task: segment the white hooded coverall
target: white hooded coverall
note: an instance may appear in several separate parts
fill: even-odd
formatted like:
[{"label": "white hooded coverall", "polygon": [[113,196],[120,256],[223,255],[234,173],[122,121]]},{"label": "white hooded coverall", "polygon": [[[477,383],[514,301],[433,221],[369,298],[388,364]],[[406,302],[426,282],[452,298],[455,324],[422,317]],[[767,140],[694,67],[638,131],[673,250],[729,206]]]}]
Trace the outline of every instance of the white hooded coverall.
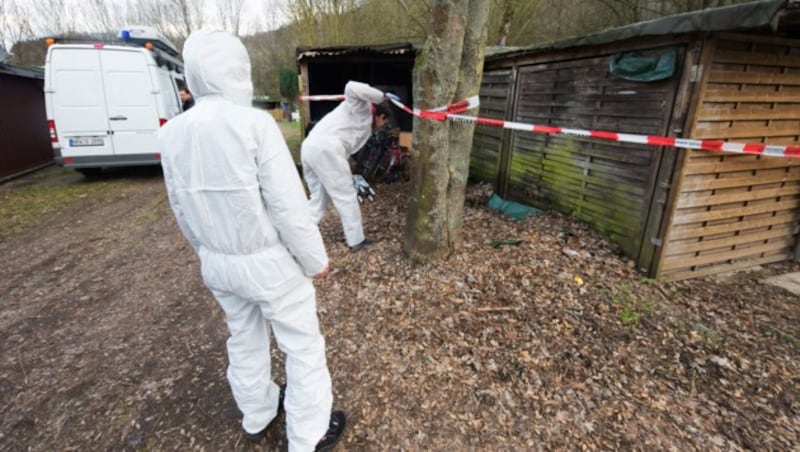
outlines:
[{"label": "white hooded coverall", "polygon": [[348,160],[349,156],[359,151],[371,134],[373,122],[372,105],[380,103],[384,100],[384,93],[364,83],[349,81],[345,87],[345,100],[316,124],[302,144],[301,155],[304,176],[310,192],[311,215],[314,222],[318,223],[323,216],[328,204],[332,201],[340,216],[347,244],[352,247],[359,244],[365,239],[359,205]]},{"label": "white hooded coverall", "polygon": [[332,406],[331,380],[326,361],[324,340],[318,325],[314,289],[310,277],[322,271],[329,262],[319,230],[311,218],[303,187],[280,130],[271,116],[251,107],[252,93],[249,56],[241,41],[226,32],[199,31],[191,35],[183,48],[188,87],[195,96],[196,106],[167,123],[159,132],[159,145],[168,197],[180,228],[200,258],[203,280],[225,312],[230,334],[227,344],[229,364],[226,374],[238,407],[243,414],[242,426],[248,433],[258,433],[277,415],[279,388],[272,379],[269,347],[270,327],[286,357],[287,392],[284,402],[290,451],[311,451],[327,430]]}]

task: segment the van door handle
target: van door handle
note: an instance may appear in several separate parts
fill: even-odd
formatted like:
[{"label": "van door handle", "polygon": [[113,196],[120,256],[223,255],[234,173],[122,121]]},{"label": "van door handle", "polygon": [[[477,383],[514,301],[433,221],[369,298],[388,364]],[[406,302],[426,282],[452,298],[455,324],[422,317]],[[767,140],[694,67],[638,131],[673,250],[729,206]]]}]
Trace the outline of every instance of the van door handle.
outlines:
[{"label": "van door handle", "polygon": [[115,121],[116,120],[127,120],[127,117],[125,116],[117,115],[119,116],[115,116],[109,117],[109,120]]}]

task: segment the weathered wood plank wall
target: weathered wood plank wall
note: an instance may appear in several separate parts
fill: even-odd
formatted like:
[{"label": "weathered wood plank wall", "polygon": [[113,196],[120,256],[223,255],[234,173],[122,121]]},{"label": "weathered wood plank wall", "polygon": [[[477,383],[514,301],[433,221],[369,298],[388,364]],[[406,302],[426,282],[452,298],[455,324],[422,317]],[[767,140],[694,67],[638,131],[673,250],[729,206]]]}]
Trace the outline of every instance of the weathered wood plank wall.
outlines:
[{"label": "weathered wood plank wall", "polygon": [[[635,257],[640,249],[661,150],[648,146],[519,132],[512,132],[506,196],[522,202],[567,213],[605,233],[628,254]],[[667,132],[679,77],[674,76],[666,80],[644,83],[626,81],[608,72],[609,54],[584,58],[523,66],[518,69],[516,86],[517,94],[513,120],[518,122],[640,134],[662,135]]]},{"label": "weathered wood plank wall", "polygon": [[[470,178],[477,181],[488,182],[495,184],[495,190],[499,191],[497,185],[503,138],[508,132],[501,129],[486,127],[477,127],[474,132],[473,145],[470,161]],[[488,71],[484,73],[479,94],[481,103],[479,110],[479,116],[487,118],[505,120],[507,115],[508,102],[512,95],[513,69],[503,69],[502,70]]]},{"label": "weathered wood plank wall", "polygon": [[[793,258],[800,216],[800,159],[723,154],[696,151],[687,153],[678,187],[680,191],[664,245],[658,276],[663,279],[674,280],[720,273]],[[720,34],[710,41],[713,56],[701,79],[702,86],[689,136],[693,138],[776,144],[796,144],[800,139],[800,41],[752,35]]]},{"label": "weathered wood plank wall", "polygon": [[0,133],[0,182],[53,163],[53,150],[50,142],[44,101],[43,80],[41,76],[32,77],[15,75],[11,73],[0,72]]}]

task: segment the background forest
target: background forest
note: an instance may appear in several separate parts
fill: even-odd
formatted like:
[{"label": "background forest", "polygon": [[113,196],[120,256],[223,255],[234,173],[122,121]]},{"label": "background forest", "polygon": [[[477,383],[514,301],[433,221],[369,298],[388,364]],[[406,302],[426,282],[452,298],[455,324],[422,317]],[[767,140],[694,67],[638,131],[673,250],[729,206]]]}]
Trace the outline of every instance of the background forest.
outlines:
[{"label": "background forest", "polygon": [[[281,69],[295,71],[295,52],[297,47],[318,47],[383,44],[405,42],[422,43],[430,15],[431,0],[187,0],[45,0],[34,2],[27,0],[0,0],[0,42],[12,54],[9,63],[27,66],[43,66],[46,49],[43,37],[82,38],[113,38],[121,27],[134,24],[154,26],[181,48],[184,40],[192,31],[208,26],[226,29],[242,37],[253,59],[253,74],[256,94],[278,96]],[[744,0],[486,0],[491,2],[487,46],[523,46],[563,39],[595,31],[682,12],[739,3]]]}]

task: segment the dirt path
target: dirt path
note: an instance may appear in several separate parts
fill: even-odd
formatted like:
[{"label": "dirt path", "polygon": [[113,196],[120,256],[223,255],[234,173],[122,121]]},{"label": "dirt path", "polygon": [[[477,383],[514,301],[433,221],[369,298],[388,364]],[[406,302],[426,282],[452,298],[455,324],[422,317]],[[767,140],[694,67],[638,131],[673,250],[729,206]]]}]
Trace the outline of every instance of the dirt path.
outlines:
[{"label": "dirt path", "polygon": [[[710,279],[663,285],[641,278],[601,237],[558,215],[541,215],[522,222],[511,221],[479,206],[466,209],[465,249],[446,263],[413,267],[400,254],[405,206],[405,184],[378,185],[379,200],[363,208],[368,235],[380,241],[367,252],[350,253],[343,244],[337,218],[331,213],[321,225],[336,273],[318,284],[320,316],[335,386],[335,405],[349,411],[350,429],[338,450],[516,450],[568,448],[793,449],[800,447],[800,320],[799,298],[759,282],[767,276],[799,268],[795,265],[776,265],[721,281]],[[112,172],[99,181],[87,182],[74,173],[55,168],[0,186],[0,205],[30,201],[35,221],[26,225],[22,213],[4,220],[0,246],[5,268],[0,279],[0,450],[286,450],[284,427],[277,424],[263,442],[251,446],[240,436],[239,417],[225,379],[225,328],[222,314],[200,280],[197,260],[175,227],[158,171],[129,170]],[[34,203],[20,194],[54,198],[67,192],[57,205]],[[487,246],[494,240],[521,239],[521,245]],[[274,353],[277,377],[282,381],[282,358]]]}]

